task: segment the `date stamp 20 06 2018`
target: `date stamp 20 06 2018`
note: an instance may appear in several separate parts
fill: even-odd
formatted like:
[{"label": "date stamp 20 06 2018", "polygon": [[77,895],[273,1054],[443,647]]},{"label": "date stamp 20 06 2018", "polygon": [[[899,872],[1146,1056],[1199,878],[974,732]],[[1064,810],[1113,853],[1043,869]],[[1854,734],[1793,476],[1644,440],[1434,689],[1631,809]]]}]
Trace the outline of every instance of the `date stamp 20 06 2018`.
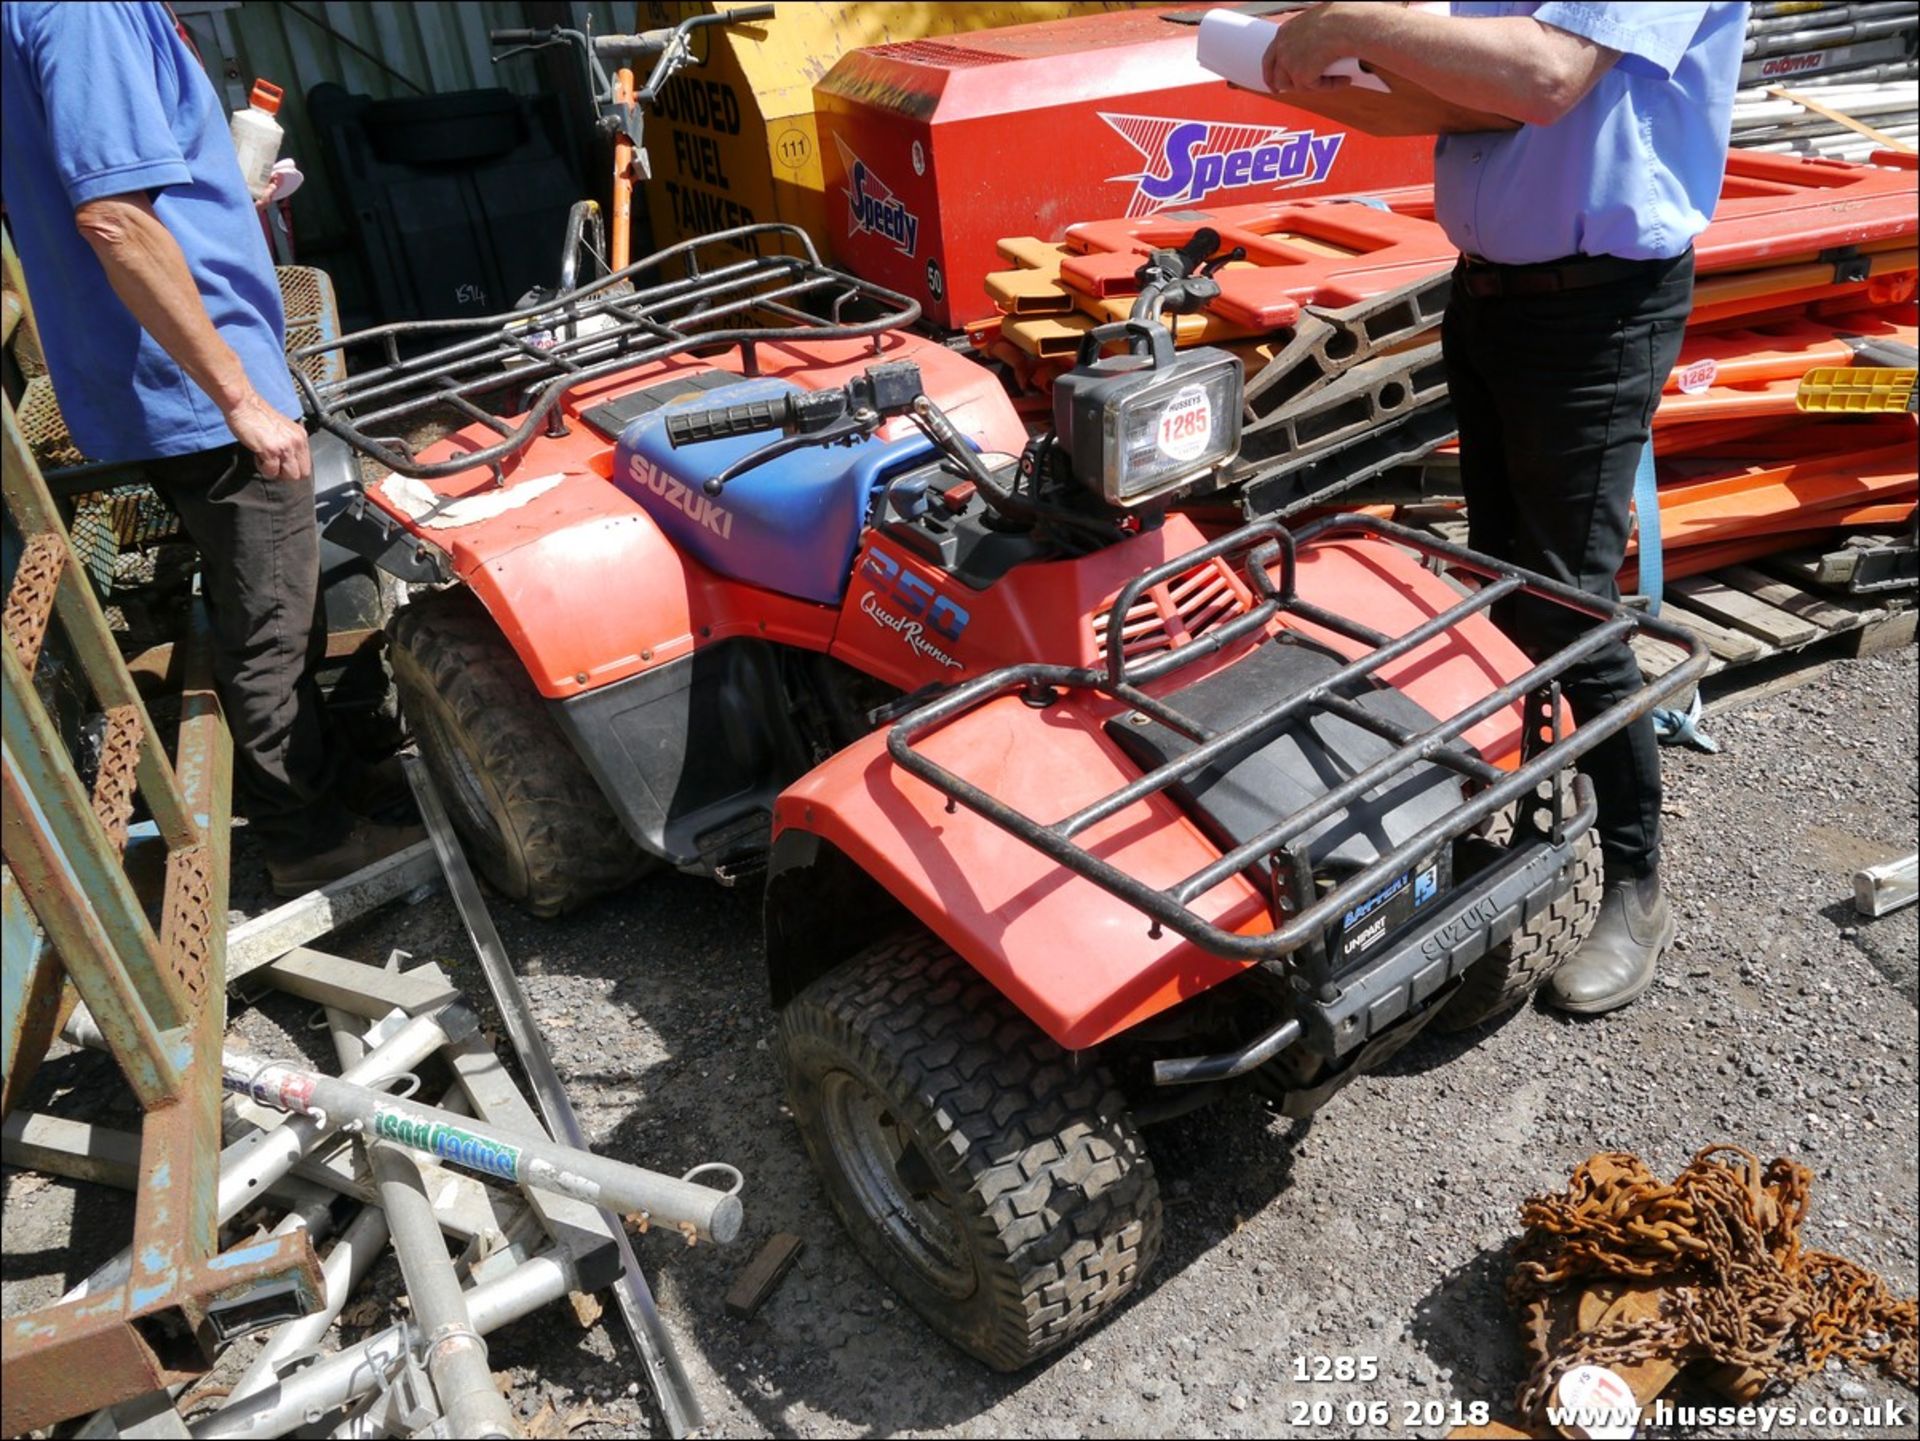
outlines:
[{"label": "date stamp 20 06 2018", "polygon": [[[1339,1399],[1320,1395],[1286,1402],[1286,1424],[1290,1427],[1316,1428],[1343,1425],[1377,1432],[1488,1424],[1491,1404],[1484,1401],[1465,1402],[1435,1398],[1409,1398],[1393,1401],[1355,1396]],[[1364,1386],[1380,1379],[1379,1358],[1365,1355],[1295,1355],[1287,1379],[1302,1384]]]}]

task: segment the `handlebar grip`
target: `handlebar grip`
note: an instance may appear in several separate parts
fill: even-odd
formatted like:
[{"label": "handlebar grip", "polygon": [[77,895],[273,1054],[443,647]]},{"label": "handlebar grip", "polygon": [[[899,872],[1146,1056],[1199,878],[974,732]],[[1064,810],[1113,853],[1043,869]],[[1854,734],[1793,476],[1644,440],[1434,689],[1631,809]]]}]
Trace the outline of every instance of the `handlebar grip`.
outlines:
[{"label": "handlebar grip", "polygon": [[774,19],[776,14],[776,7],[771,3],[735,8],[724,13],[728,23],[749,23]]},{"label": "handlebar grip", "polygon": [[546,32],[527,28],[489,29],[489,42],[494,45],[519,45],[532,44],[545,36]]},{"label": "handlebar grip", "polygon": [[784,427],[790,419],[791,411],[788,397],[782,396],[767,400],[674,413],[667,418],[666,427],[669,444],[676,448],[686,445]]},{"label": "handlebar grip", "polygon": [[1220,237],[1217,231],[1210,227],[1202,227],[1176,252],[1184,263],[1182,276],[1190,275],[1209,259],[1219,247]]}]

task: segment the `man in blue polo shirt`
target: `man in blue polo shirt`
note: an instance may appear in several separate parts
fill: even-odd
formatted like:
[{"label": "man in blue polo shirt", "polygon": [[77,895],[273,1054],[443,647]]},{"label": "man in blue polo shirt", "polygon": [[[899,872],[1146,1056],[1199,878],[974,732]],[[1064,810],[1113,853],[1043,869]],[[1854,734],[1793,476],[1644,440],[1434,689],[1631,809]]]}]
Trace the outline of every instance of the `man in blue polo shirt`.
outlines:
[{"label": "man in blue polo shirt", "polygon": [[[1348,54],[1421,85],[1447,101],[1521,121],[1519,129],[1443,136],[1436,147],[1435,216],[1462,255],[1443,329],[1443,349],[1458,426],[1472,545],[1613,601],[1628,539],[1633,478],[1692,304],[1693,240],[1712,216],[1722,180],[1748,7],[1744,4],[1454,3],[1448,16],[1390,4],[1317,5],[1282,24],[1265,61],[1273,90],[1315,88],[1331,62]],[[1625,1005],[1646,991],[1675,926],[1657,874],[1661,785],[1653,724],[1646,718],[1595,748],[1581,765],[1594,783],[1607,882],[1600,918],[1585,946],[1551,978],[1548,999],[1570,1013],[1597,1014]],[[1564,691],[1577,719],[1603,710],[1639,685],[1637,663],[1622,641],[1567,674]],[[1501,615],[1514,638],[1537,656],[1561,648],[1587,627],[1563,608],[1520,601]]]},{"label": "man in blue polo shirt", "polygon": [[213,616],[218,687],[233,736],[247,815],[265,848],[276,891],[292,895],[358,868],[412,837],[360,819],[348,808],[356,794],[373,797],[329,735],[310,665],[325,643],[317,606],[318,552],[309,446],[283,352],[284,319],[277,281],[216,93],[162,4],[10,3],[0,8],[0,193],[31,290],[39,336],[63,413],[77,446],[94,461],[135,462],[175,508],[202,555],[202,585]]}]

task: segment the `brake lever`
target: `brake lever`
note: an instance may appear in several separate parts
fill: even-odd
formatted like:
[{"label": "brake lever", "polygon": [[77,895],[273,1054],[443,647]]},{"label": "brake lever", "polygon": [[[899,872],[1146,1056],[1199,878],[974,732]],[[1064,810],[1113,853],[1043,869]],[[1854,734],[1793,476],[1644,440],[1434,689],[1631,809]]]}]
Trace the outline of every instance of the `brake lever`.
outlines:
[{"label": "brake lever", "polygon": [[496,65],[507,59],[513,58],[521,54],[534,52],[551,47],[556,44],[565,43],[564,39],[556,38],[534,43],[517,45],[498,54],[490,55],[490,62]]},{"label": "brake lever", "polygon": [[831,445],[865,438],[878,430],[881,418],[872,411],[860,410],[823,429],[802,432],[784,436],[750,453],[703,482],[702,489],[708,496],[719,497],[727,484],[742,474],[781,456],[805,447]]},{"label": "brake lever", "polygon": [[1237,245],[1230,250],[1203,263],[1198,270],[1198,278],[1211,279],[1222,268],[1228,264],[1245,260],[1247,253],[1243,246]]}]

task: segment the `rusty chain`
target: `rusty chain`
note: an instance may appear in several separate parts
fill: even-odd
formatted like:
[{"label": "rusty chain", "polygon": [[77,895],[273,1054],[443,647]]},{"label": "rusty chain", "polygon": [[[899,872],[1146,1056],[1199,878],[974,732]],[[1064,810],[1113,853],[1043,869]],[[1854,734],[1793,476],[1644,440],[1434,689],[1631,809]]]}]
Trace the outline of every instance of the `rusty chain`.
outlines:
[{"label": "rusty chain", "polygon": [[26,543],[4,608],[4,634],[29,676],[36,666],[66,558],[66,548],[61,537],[49,531],[34,535]]},{"label": "rusty chain", "polygon": [[[1523,1422],[1545,1428],[1545,1409],[1559,1376],[1578,1364],[1613,1366],[1663,1359],[1678,1365],[1706,1359],[1754,1371],[1770,1388],[1791,1384],[1835,1359],[1878,1364],[1909,1387],[1916,1386],[1916,1301],[1895,1299],[1879,1276],[1843,1258],[1804,1247],[1799,1232],[1809,1210],[1812,1172],[1783,1157],[1765,1165],[1742,1148],[1722,1145],[1702,1149],[1670,1185],[1659,1181],[1635,1155],[1598,1154],[1577,1166],[1564,1195],[1535,1195],[1522,1206],[1523,1237],[1508,1284],[1508,1298],[1519,1310],[1531,1369],[1515,1400]],[[1552,1344],[1550,1314],[1554,1297],[1606,1279],[1660,1282],[1658,1313],[1650,1317],[1610,1322]]]},{"label": "rusty chain", "polygon": [[139,708],[133,705],[123,705],[107,710],[105,733],[92,796],[93,811],[116,854],[124,853],[137,783],[137,766],[144,729]]}]

